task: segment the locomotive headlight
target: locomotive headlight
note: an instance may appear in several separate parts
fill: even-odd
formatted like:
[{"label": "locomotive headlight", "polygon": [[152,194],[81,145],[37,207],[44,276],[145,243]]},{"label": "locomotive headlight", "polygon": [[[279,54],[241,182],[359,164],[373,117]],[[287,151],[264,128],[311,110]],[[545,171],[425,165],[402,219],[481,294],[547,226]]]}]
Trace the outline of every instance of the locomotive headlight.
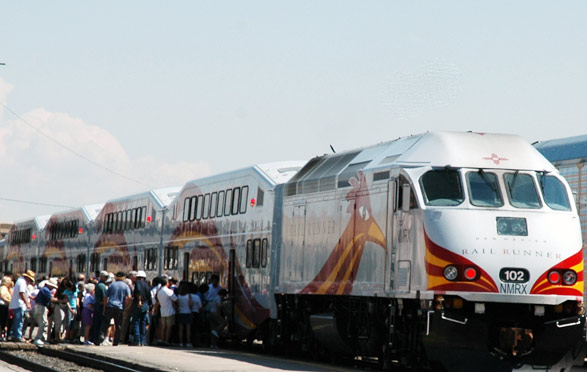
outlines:
[{"label": "locomotive headlight", "polygon": [[563,273],[562,281],[563,280],[564,285],[572,285],[576,283],[577,279],[577,275],[574,271],[570,270],[568,270]]},{"label": "locomotive headlight", "polygon": [[499,217],[496,218],[497,231],[498,235],[526,236],[528,235],[527,227],[527,223],[525,218]]},{"label": "locomotive headlight", "polygon": [[444,272],[443,271],[444,276],[447,280],[452,281],[456,280],[458,277],[458,270],[455,266],[451,265],[445,267]]},{"label": "locomotive headlight", "polygon": [[459,276],[459,270],[455,267],[452,265],[451,265],[444,268],[444,276],[446,279],[451,281],[456,280]]}]

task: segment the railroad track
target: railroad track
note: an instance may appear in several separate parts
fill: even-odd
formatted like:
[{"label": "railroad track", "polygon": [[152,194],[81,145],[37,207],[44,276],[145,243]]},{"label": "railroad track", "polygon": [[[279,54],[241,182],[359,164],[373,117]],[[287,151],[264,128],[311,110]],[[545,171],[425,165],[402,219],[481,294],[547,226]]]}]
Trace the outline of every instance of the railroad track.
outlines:
[{"label": "railroad track", "polygon": [[[35,350],[23,351],[29,353],[36,353],[66,361],[72,362],[82,367],[87,367],[108,372],[160,372],[160,370],[155,368],[135,364],[102,356],[98,358],[94,355],[87,353],[76,351],[75,352],[47,347],[40,347]],[[8,351],[0,350],[0,358],[8,363],[18,365],[24,368],[32,371],[47,372],[62,372],[65,370],[53,368],[45,365],[42,360],[35,361],[35,358],[24,358],[14,354],[14,351]]]}]

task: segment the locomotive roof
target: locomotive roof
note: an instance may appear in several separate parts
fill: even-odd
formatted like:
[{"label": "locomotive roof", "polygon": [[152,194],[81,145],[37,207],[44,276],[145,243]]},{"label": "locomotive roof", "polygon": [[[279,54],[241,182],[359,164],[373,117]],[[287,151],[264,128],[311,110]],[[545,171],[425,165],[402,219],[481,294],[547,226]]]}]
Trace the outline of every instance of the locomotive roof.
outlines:
[{"label": "locomotive roof", "polygon": [[375,171],[399,167],[422,167],[420,166],[466,168],[535,170],[540,171],[555,171],[554,167],[540,153],[521,137],[516,135],[463,132],[430,132],[403,138],[369,147],[312,158],[286,185],[286,195],[302,194],[333,189],[337,187],[348,187],[350,178],[356,175],[359,170]]},{"label": "locomotive roof", "polygon": [[554,162],[578,159],[587,159],[587,135],[583,135],[565,138],[549,140],[540,142],[533,146],[548,159],[553,162]]}]

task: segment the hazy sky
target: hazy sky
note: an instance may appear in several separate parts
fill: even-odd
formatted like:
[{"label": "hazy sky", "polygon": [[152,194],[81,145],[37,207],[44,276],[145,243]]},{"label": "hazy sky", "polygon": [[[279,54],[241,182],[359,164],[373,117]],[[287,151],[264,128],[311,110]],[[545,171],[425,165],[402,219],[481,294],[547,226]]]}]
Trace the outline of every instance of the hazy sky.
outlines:
[{"label": "hazy sky", "polygon": [[[0,63],[0,118],[0,198],[73,206],[97,203],[150,188],[180,185],[190,179],[264,162],[307,159],[330,151],[329,145],[341,151],[432,130],[448,130],[516,133],[531,141],[587,134],[587,2],[581,1],[316,1],[140,1],[4,1],[0,7]],[[0,221],[8,222],[65,209],[0,200]],[[93,164],[102,165],[139,183],[120,177]]]}]

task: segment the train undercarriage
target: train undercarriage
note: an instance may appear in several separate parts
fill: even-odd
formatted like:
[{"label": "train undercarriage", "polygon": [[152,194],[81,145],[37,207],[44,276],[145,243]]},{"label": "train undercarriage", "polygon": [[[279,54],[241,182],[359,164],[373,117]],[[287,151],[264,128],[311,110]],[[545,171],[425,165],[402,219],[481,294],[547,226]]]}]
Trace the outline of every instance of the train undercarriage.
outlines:
[{"label": "train undercarriage", "polygon": [[585,354],[585,320],[580,306],[572,301],[557,307],[553,306],[536,307],[532,305],[512,304],[486,304],[483,314],[473,303],[447,298],[425,301],[341,296],[291,295],[277,295],[278,317],[260,329],[265,347],[274,351],[279,350],[287,354],[309,356],[328,360],[359,357],[376,361],[382,369],[387,370],[402,367],[427,371],[510,371],[525,365],[537,367],[552,366],[566,358],[568,366],[580,362]]}]

